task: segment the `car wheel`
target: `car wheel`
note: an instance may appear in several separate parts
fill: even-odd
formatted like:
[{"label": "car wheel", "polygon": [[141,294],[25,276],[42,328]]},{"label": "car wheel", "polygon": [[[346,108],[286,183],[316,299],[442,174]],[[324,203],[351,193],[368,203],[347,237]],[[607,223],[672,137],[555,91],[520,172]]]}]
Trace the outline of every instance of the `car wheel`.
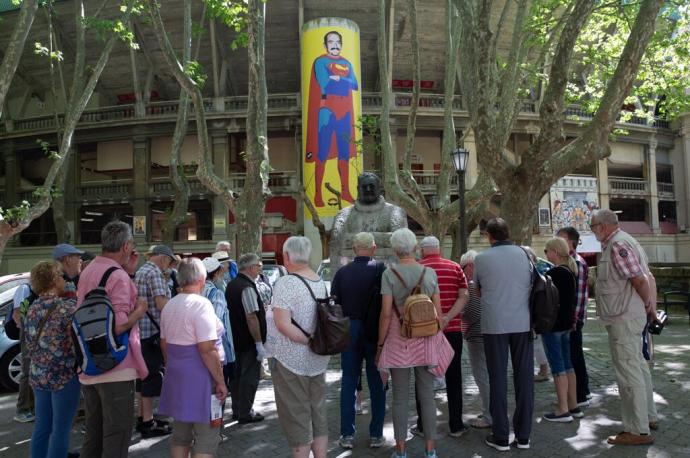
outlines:
[{"label": "car wheel", "polygon": [[8,390],[17,391],[19,386],[19,381],[21,373],[21,356],[20,345],[16,345],[6,351],[0,360],[0,381]]}]

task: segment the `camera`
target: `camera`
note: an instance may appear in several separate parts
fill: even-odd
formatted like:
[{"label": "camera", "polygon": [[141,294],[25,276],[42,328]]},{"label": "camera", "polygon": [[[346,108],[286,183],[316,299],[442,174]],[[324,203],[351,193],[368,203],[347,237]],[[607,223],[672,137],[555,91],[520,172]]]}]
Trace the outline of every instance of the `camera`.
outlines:
[{"label": "camera", "polygon": [[651,322],[648,326],[648,330],[650,334],[659,335],[662,331],[668,319],[668,316],[665,311],[657,311],[657,317],[655,321]]}]

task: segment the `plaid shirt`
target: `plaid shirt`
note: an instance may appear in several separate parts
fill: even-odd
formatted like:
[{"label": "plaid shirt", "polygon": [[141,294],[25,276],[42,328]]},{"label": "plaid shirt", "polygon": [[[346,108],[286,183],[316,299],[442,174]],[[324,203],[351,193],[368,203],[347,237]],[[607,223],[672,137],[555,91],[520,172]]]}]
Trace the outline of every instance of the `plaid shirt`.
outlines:
[{"label": "plaid shirt", "polygon": [[575,311],[575,318],[579,323],[583,323],[587,317],[586,311],[588,302],[588,266],[586,262],[577,252],[574,251],[570,253],[576,262],[578,271],[577,276],[576,302]]},{"label": "plaid shirt", "polygon": [[[617,241],[613,243],[611,251],[611,259],[617,271],[624,277],[630,279],[643,275],[645,271],[638,257],[636,252],[630,244],[624,241]],[[610,241],[621,229],[617,229],[609,235],[606,239],[601,242],[602,246],[602,251],[606,249]]]},{"label": "plaid shirt", "polygon": [[[160,268],[150,261],[147,261],[136,273],[135,278],[135,282],[138,292],[138,297],[142,298],[146,298],[148,305],[148,314],[146,314],[139,320],[139,324],[141,339],[145,339],[159,333],[159,328],[161,315],[155,304],[155,296],[163,296],[169,299],[171,296],[169,287]],[[155,319],[156,323],[154,325],[149,318],[149,314]]]}]

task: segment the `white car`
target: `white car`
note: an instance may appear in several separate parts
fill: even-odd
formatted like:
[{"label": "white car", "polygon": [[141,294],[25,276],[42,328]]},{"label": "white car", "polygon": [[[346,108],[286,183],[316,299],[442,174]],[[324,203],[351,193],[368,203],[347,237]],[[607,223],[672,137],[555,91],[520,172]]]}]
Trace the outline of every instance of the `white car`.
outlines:
[{"label": "white car", "polygon": [[16,289],[23,284],[28,283],[29,279],[28,273],[0,277],[0,383],[6,388],[13,391],[18,389],[20,373],[21,373],[21,355],[20,342],[9,338],[5,333],[4,326],[4,322],[13,305],[13,299]]}]

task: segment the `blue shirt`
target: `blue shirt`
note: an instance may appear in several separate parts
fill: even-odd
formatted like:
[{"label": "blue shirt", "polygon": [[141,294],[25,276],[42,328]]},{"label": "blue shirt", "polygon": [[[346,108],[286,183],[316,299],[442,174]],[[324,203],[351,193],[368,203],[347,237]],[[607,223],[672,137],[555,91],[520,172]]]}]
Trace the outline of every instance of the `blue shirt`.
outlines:
[{"label": "blue shirt", "polygon": [[377,279],[377,262],[373,258],[361,256],[356,256],[352,262],[341,268],[336,273],[331,284],[331,294],[336,296],[343,309],[344,314],[350,318],[355,319],[363,319],[365,314],[365,310],[370,298],[371,291]]}]

